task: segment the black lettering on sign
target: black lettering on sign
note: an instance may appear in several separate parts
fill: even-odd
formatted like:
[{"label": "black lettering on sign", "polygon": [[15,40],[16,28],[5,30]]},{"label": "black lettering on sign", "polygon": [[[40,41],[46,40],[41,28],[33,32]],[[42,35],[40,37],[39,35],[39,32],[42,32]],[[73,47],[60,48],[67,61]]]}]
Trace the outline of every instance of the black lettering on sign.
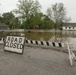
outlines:
[{"label": "black lettering on sign", "polygon": [[20,49],[19,44],[18,42],[17,47],[17,49]]},{"label": "black lettering on sign", "polygon": [[16,48],[17,47],[17,43],[14,43],[13,46],[13,48]]},{"label": "black lettering on sign", "polygon": [[6,42],[5,45],[7,48],[9,46],[9,42]]},{"label": "black lettering on sign", "polygon": [[7,41],[10,41],[10,37],[9,36]]},{"label": "black lettering on sign", "polygon": [[11,40],[12,43],[14,41],[14,37],[12,37]]},{"label": "black lettering on sign", "polygon": [[23,47],[23,44],[20,44],[20,49],[24,48]]},{"label": "black lettering on sign", "polygon": [[17,38],[16,39],[15,37],[14,42],[17,42]]},{"label": "black lettering on sign", "polygon": [[22,41],[22,38],[19,38],[19,43],[23,42]]},{"label": "black lettering on sign", "polygon": [[[23,53],[23,51],[22,51],[24,47],[24,39],[26,38],[22,37],[16,37],[18,36],[14,37],[16,36],[7,36],[7,37],[4,44],[5,48],[4,47],[5,50],[14,52]],[[28,42],[28,41],[27,40],[27,42]],[[20,50],[21,50],[21,51],[20,52]]]},{"label": "black lettering on sign", "polygon": [[13,47],[13,43],[10,43],[10,47]]}]

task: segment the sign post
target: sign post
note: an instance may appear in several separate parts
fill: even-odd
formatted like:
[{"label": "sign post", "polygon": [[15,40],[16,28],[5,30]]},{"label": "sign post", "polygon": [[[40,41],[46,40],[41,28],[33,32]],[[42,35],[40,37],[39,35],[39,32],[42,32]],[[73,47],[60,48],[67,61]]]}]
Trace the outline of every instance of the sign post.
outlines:
[{"label": "sign post", "polygon": [[24,47],[25,41],[25,37],[19,36],[7,36],[5,40],[4,47],[4,51],[16,52],[17,53],[23,54]]}]

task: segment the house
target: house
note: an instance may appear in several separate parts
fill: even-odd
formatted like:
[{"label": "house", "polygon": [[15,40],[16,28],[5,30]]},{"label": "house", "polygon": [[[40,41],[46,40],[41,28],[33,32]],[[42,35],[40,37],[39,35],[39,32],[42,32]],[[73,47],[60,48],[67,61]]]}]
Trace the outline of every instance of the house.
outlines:
[{"label": "house", "polygon": [[5,30],[9,29],[9,26],[4,23],[0,23],[0,30]]},{"label": "house", "polygon": [[76,30],[76,23],[63,23],[62,26],[62,30]]}]

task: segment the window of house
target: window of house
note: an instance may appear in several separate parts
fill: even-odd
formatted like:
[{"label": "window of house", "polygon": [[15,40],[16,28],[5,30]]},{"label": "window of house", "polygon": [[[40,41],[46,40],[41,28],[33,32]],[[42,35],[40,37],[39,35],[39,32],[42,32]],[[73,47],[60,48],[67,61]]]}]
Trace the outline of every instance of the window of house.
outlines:
[{"label": "window of house", "polygon": [[71,27],[68,28],[71,29]]},{"label": "window of house", "polygon": [[66,28],[67,30],[67,27]]}]

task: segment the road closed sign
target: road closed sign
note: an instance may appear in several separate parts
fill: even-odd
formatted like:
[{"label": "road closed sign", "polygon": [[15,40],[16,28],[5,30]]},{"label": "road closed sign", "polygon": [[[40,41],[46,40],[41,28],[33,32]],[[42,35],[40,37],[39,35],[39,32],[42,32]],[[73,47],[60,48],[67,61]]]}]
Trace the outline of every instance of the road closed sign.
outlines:
[{"label": "road closed sign", "polygon": [[24,45],[25,37],[19,36],[7,36],[5,40],[4,46],[4,50],[7,51],[9,51],[19,53],[23,53],[24,47]]}]

